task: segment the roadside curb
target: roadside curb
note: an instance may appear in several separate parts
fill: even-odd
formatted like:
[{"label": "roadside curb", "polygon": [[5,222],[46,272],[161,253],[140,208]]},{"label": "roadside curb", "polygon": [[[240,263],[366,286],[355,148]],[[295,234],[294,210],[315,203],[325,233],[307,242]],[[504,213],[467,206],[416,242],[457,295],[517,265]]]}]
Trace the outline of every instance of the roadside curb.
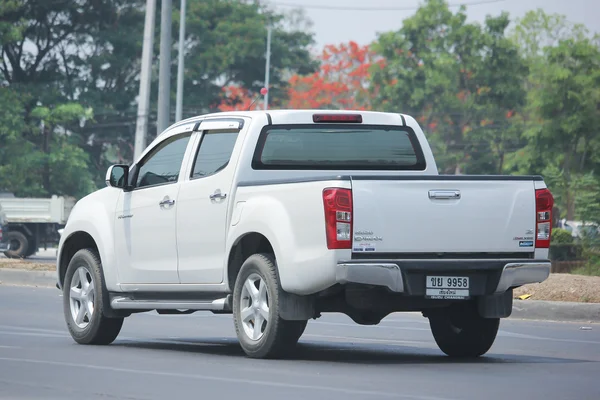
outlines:
[{"label": "roadside curb", "polygon": [[510,319],[516,319],[539,320],[569,322],[577,322],[600,323],[600,303],[581,303],[553,301],[531,300],[513,300],[513,310]]},{"label": "roadside curb", "polygon": [[19,269],[12,269],[0,268],[0,285],[34,286],[39,287],[45,287],[56,288],[56,272],[52,271],[34,271]]},{"label": "roadside curb", "polygon": [[[600,323],[600,303],[581,303],[552,301],[530,300],[513,300],[513,309],[510,319],[540,320],[545,321],[577,322]],[[19,269],[10,269],[0,268],[0,285],[28,286],[56,288],[56,273],[53,271],[34,271]]]}]

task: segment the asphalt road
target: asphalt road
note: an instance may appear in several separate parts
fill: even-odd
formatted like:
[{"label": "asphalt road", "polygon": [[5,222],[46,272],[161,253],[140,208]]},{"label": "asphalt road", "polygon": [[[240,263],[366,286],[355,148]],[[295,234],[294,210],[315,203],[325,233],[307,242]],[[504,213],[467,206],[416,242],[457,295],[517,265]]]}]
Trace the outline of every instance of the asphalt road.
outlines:
[{"label": "asphalt road", "polygon": [[293,360],[252,360],[245,357],[236,341],[231,316],[200,313],[184,316],[160,316],[155,313],[137,314],[127,319],[118,340],[108,347],[76,345],[67,333],[62,314],[62,300],[57,289],[0,286],[0,399],[182,399],[203,398],[260,400],[279,399],[367,399],[392,398],[416,400],[467,399],[600,399],[600,325],[589,326],[592,330],[582,330],[580,324],[510,321],[503,321],[497,341],[487,356],[475,361],[452,361],[440,352],[434,342],[425,319],[417,314],[397,314],[389,316],[377,327],[360,327],[343,315],[328,315],[310,323],[300,343],[300,352]]}]

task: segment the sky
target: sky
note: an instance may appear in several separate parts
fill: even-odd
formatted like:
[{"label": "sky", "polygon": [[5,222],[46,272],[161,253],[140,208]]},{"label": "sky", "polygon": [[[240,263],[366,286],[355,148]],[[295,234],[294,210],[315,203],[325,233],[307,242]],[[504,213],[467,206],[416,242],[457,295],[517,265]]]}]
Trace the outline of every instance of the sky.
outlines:
[{"label": "sky", "polygon": [[[378,37],[376,33],[397,30],[401,27],[402,20],[414,14],[415,10],[421,2],[416,0],[267,0],[277,9],[281,11],[289,10],[294,8],[286,5],[305,8],[306,15],[313,23],[311,30],[315,33],[316,47],[321,50],[325,44],[338,44],[352,40],[362,45],[370,43]],[[448,0],[449,4],[484,3],[476,5],[467,5],[467,14],[470,21],[484,22],[486,15],[497,15],[504,11],[508,11],[512,19],[524,16],[527,11],[539,8],[550,14],[556,13],[566,15],[569,21],[586,25],[590,31],[600,33],[600,0]],[[401,8],[413,10],[389,10],[392,8]],[[457,11],[458,7],[452,7],[452,11]]]}]

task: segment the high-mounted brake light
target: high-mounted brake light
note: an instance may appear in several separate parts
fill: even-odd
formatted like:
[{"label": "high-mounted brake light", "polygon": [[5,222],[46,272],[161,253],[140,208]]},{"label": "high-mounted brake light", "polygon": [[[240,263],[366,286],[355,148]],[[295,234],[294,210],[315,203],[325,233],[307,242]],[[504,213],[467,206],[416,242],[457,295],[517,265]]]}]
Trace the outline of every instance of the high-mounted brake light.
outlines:
[{"label": "high-mounted brake light", "polygon": [[358,114],[313,114],[313,122],[318,123],[318,122],[323,123],[362,123],[362,115]]},{"label": "high-mounted brake light", "polygon": [[351,249],[352,227],[352,214],[353,210],[351,189],[335,188],[326,188],[323,192],[323,199],[325,215],[326,235],[328,249]]},{"label": "high-mounted brake light", "polygon": [[535,248],[549,248],[550,244],[552,227],[552,212],[554,201],[552,194],[548,189],[539,189],[535,191],[536,203],[536,237]]}]

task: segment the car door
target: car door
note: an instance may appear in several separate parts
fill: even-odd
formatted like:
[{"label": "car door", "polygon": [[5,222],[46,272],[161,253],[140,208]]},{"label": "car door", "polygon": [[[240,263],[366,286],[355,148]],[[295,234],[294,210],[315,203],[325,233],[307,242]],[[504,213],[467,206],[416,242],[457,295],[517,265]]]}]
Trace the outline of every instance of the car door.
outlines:
[{"label": "car door", "polygon": [[221,283],[223,279],[223,270],[226,257],[225,250],[228,211],[231,197],[230,192],[236,163],[232,161],[237,159],[241,147],[240,129],[223,129],[233,125],[224,121],[220,123],[212,122],[213,128],[206,130],[203,126],[208,126],[203,122],[201,126],[202,135],[194,155],[193,162],[188,180],[182,183],[179,195],[177,214],[177,242],[179,265],[179,276],[182,284],[214,284]]},{"label": "car door", "polygon": [[188,128],[188,132],[176,133],[167,137],[146,154],[131,172],[130,182],[132,186],[131,190],[122,192],[117,205],[117,220],[115,226],[115,245],[116,257],[121,284],[168,284],[179,283],[177,268],[176,219],[177,199],[180,186],[179,179],[192,132]]}]

